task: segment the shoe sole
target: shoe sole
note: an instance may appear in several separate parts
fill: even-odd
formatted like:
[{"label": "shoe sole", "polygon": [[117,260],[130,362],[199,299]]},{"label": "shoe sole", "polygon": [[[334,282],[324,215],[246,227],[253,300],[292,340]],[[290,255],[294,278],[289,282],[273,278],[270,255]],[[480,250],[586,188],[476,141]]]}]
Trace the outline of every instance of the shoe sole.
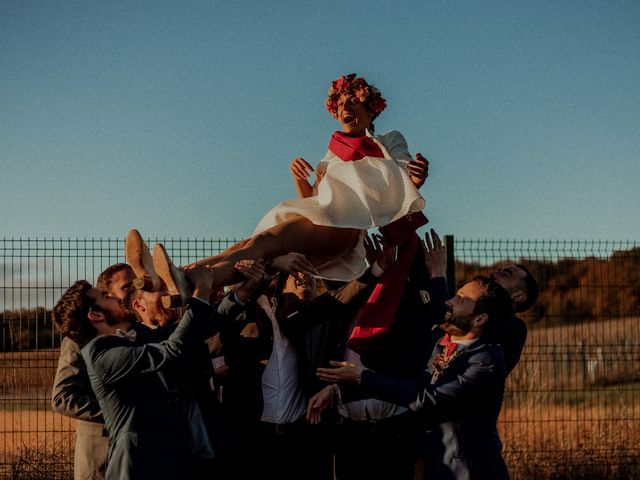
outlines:
[{"label": "shoe sole", "polygon": [[179,269],[173,264],[164,247],[162,244],[157,243],[154,247],[153,256],[153,264],[156,272],[165,285],[169,295],[162,296],[162,303],[165,308],[175,308],[186,304],[191,295],[191,288],[187,279],[183,271]]},{"label": "shoe sole", "polygon": [[125,247],[125,255],[126,263],[130,265],[133,270],[136,277],[133,283],[134,288],[150,291],[158,291],[161,287],[161,281],[154,269],[152,258],[148,248],[138,230],[133,229],[128,232]]}]

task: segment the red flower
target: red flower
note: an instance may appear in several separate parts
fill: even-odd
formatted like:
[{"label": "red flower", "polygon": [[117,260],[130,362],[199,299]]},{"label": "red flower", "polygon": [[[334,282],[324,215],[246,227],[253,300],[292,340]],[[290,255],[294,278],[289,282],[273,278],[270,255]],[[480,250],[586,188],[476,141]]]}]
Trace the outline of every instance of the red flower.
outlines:
[{"label": "red flower", "polygon": [[329,90],[326,105],[327,110],[337,119],[338,101],[341,96],[347,94],[357,97],[360,102],[367,103],[373,114],[374,118],[378,116],[386,107],[386,102],[378,90],[374,87],[369,85],[364,78],[358,76],[354,73],[343,75],[333,81]]}]

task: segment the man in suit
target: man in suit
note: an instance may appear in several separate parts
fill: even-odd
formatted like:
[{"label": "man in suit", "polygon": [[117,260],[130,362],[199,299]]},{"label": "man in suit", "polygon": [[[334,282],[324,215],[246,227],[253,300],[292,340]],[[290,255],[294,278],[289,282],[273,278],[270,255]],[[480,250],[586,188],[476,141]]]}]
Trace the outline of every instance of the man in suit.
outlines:
[{"label": "man in suit", "polygon": [[503,399],[505,375],[504,359],[502,349],[495,340],[501,335],[505,324],[513,313],[510,298],[504,289],[486,277],[476,277],[460,289],[455,297],[445,302],[446,312],[438,330],[425,339],[433,347],[423,350],[430,353],[424,362],[427,371],[421,380],[394,378],[344,362],[334,362],[334,368],[318,370],[320,378],[326,381],[358,384],[362,394],[399,404],[420,412],[426,428],[425,447],[427,478],[439,480],[459,479],[478,480],[492,479],[505,480],[509,478],[507,469],[501,454],[502,447],[496,426]]},{"label": "man in suit", "polygon": [[[313,423],[320,422],[323,413],[330,404],[338,407],[334,438],[336,479],[414,479],[415,459],[420,458],[421,449],[417,448],[421,431],[416,413],[404,406],[374,398],[364,398],[358,391],[342,388],[340,397],[336,398],[335,386],[331,385],[321,390],[309,400],[308,417]],[[381,278],[381,285],[403,286],[397,309],[390,313],[394,318],[387,331],[372,342],[352,345],[346,338],[351,337],[361,319],[353,318],[341,342],[354,348],[343,348],[339,357],[349,363],[371,369],[388,376],[407,379],[419,378],[424,369],[424,339],[430,332],[435,318],[442,317],[447,290],[444,274],[446,267],[446,256],[439,237],[434,230],[427,234],[421,248],[416,245],[416,250],[401,253],[397,264],[402,264],[404,256],[409,268],[393,278]],[[380,246],[377,241],[369,246],[368,255],[374,258],[379,254]],[[378,313],[390,299],[381,302],[379,296],[374,308]],[[365,456],[371,459],[365,463],[360,460]],[[331,419],[324,418],[321,424]]]},{"label": "man in suit", "polygon": [[188,423],[160,374],[169,369],[184,369],[194,348],[203,340],[202,334],[205,324],[212,316],[212,308],[204,299],[209,299],[213,279],[210,271],[199,269],[188,272],[195,287],[193,295],[189,302],[189,309],[176,329],[167,339],[158,343],[148,343],[144,330],[134,328],[134,317],[119,301],[94,288],[87,281],[78,281],[66,291],[54,308],[54,320],[64,335],[88,340],[82,351],[93,390],[96,394],[111,439],[106,479],[163,479],[188,478],[190,449]]},{"label": "man in suit", "polygon": [[[65,336],[61,343],[60,354],[52,391],[52,408],[56,413],[77,419],[74,461],[74,480],[103,480],[106,470],[109,440],[99,405],[91,388],[85,362],[82,358],[80,351],[83,344],[81,340]],[[109,295],[122,300],[131,288],[135,277],[131,268],[127,264],[119,263],[109,267],[99,275],[96,287]]]},{"label": "man in suit", "polygon": [[[187,369],[174,369],[163,374],[169,388],[173,390],[175,401],[180,402],[185,413],[190,419],[192,450],[192,478],[209,478],[214,471],[219,476],[220,453],[225,449],[224,440],[221,436],[221,424],[218,400],[211,386],[213,371],[207,347],[203,341],[193,354],[191,363]],[[147,291],[140,289],[133,289],[124,300],[125,307],[134,313],[142,326],[146,327],[151,334],[163,340],[176,328],[179,317],[177,310],[165,307],[162,301],[167,292],[161,290]],[[209,337],[217,332],[217,321],[209,322],[203,337]]]},{"label": "man in suit", "polygon": [[511,298],[514,315],[507,321],[503,334],[499,341],[503,348],[507,377],[519,361],[527,338],[527,327],[524,321],[515,314],[526,311],[536,302],[538,295],[538,288],[536,280],[526,267],[520,264],[514,264],[503,267],[490,275],[491,279],[505,289]]},{"label": "man in suit", "polygon": [[[341,341],[343,350],[347,319],[371,290],[376,280],[375,274],[367,272],[363,277],[317,296],[316,280],[311,274],[283,275],[279,280],[275,295],[259,295],[258,285],[261,279],[261,274],[254,281],[246,282],[221,301],[218,311],[229,318],[221,324],[221,338],[229,371],[224,393],[224,403],[233,426],[235,452],[255,459],[246,472],[238,474],[238,478],[289,478],[294,479],[333,478],[330,442],[318,442],[324,432],[313,430],[305,423],[306,399],[316,391],[315,369],[329,360],[325,352],[341,348],[336,343]],[[296,253],[274,258],[270,267],[282,271],[297,270],[290,267],[284,268],[282,262],[292,261],[303,256]],[[379,267],[383,270],[394,259],[388,254],[387,263],[381,260]]]}]

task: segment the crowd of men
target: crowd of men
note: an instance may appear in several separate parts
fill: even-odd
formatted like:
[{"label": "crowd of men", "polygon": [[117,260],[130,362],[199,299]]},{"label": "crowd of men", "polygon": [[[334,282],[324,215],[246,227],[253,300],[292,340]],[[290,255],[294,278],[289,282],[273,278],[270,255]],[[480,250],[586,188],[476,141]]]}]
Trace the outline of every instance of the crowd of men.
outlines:
[{"label": "crowd of men", "polygon": [[345,284],[324,283],[313,275],[313,265],[296,252],[267,261],[241,261],[235,266],[246,280],[223,292],[212,291],[212,271],[203,267],[184,271],[193,290],[185,308],[167,308],[167,286],[174,283],[170,268],[160,275],[162,282],[146,283],[126,264],[112,265],[99,276],[96,287],[79,280],[65,292],[53,310],[55,322],[64,336],[53,391],[54,411],[78,419],[74,467],[75,479],[423,479],[509,479],[496,426],[504,392],[505,380],[519,360],[527,335],[526,324],[515,314],[529,309],[539,293],[534,278],[523,265],[509,265],[485,277],[475,277],[449,299],[445,276],[446,252],[434,230],[420,243],[415,234],[404,245],[395,245],[376,236],[366,242],[369,268],[361,278]]}]

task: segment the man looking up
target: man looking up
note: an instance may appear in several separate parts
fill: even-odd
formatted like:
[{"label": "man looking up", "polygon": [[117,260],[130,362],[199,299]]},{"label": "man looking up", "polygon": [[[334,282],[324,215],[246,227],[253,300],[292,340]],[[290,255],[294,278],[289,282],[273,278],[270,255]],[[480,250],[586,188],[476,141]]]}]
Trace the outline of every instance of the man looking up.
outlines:
[{"label": "man looking up", "polygon": [[[109,439],[104,424],[99,405],[91,388],[85,363],[80,352],[83,343],[66,335],[62,340],[56,375],[54,380],[51,403],[53,411],[77,420],[74,460],[74,480],[103,480],[106,470]],[[119,263],[106,268],[98,277],[97,288],[115,298],[122,300],[130,290],[135,277],[131,268],[127,264]]]},{"label": "man looking up", "polygon": [[[536,302],[538,295],[538,288],[536,280],[524,265],[509,265],[494,272],[490,275],[491,279],[506,290],[511,299],[513,308],[516,313],[527,311]],[[527,327],[524,321],[514,314],[507,322],[502,336],[499,341],[503,348],[505,363],[507,377],[519,361],[527,338]]]},{"label": "man looking up", "polygon": [[392,378],[345,362],[334,362],[334,368],[318,369],[319,378],[329,382],[358,383],[362,394],[406,406],[413,410],[421,411],[426,433],[424,448],[428,478],[438,480],[461,478],[472,480],[507,480],[509,475],[501,453],[502,447],[497,430],[497,421],[503,400],[505,372],[502,350],[495,340],[500,335],[505,323],[513,314],[510,298],[504,289],[486,277],[476,277],[458,291],[455,297],[445,302],[446,312],[438,330],[428,339],[433,347],[426,350],[430,358],[425,358],[426,371],[423,380],[413,380]]},{"label": "man looking up", "polygon": [[194,297],[189,300],[189,309],[176,329],[167,340],[157,343],[144,343],[134,326],[134,318],[119,301],[94,288],[87,281],[79,281],[66,291],[54,308],[54,320],[64,335],[88,341],[82,351],[91,383],[99,403],[111,438],[106,479],[165,479],[186,478],[189,465],[188,427],[180,409],[171,400],[170,393],[158,373],[170,368],[182,368],[197,344],[202,341],[201,332],[205,323],[212,315],[212,308],[201,298],[209,298],[212,283],[211,272],[200,268],[187,273],[195,286]]},{"label": "man looking up", "polygon": [[[212,445],[219,435],[215,430],[220,427],[219,422],[214,419],[217,399],[211,385],[214,371],[203,339],[214,335],[217,330],[217,322],[208,322],[207,331],[202,335],[203,340],[196,348],[188,368],[159,373],[172,393],[173,401],[179,403],[184,412],[184,416],[189,418],[189,424],[191,433],[192,473],[193,478],[207,478],[215,468],[214,464],[214,447],[222,448],[222,445]],[[166,290],[147,291],[133,288],[124,300],[125,307],[135,314],[141,325],[147,328],[158,341],[166,339],[176,326],[178,315],[177,309],[164,307],[162,299],[167,294]]]}]

